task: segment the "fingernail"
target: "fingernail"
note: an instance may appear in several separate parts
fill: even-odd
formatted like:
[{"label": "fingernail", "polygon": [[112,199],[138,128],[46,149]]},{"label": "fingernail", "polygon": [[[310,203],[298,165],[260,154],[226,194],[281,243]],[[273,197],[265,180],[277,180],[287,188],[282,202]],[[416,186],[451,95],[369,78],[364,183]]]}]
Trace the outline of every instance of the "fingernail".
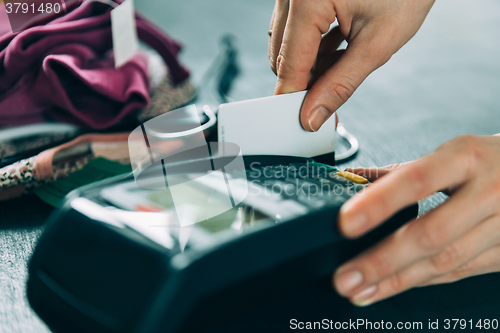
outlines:
[{"label": "fingernail", "polygon": [[377,289],[376,285],[374,285],[364,289],[352,297],[351,302],[357,306],[363,307],[369,305],[373,303],[374,299],[370,299],[371,296],[375,293]]},{"label": "fingernail", "polygon": [[331,114],[325,107],[321,106],[319,107],[313,111],[309,119],[309,125],[311,130],[315,132],[317,132],[325,121],[331,116]]},{"label": "fingernail", "polygon": [[342,230],[345,234],[350,235],[358,234],[361,229],[365,226],[367,222],[367,218],[365,214],[361,212],[353,212],[353,207],[356,203],[356,197],[349,200],[341,207],[339,217],[340,215],[341,226]]},{"label": "fingernail", "polygon": [[335,286],[337,290],[340,294],[345,295],[360,285],[363,281],[363,277],[360,271],[352,270],[345,273],[341,273],[339,276],[335,278]]}]

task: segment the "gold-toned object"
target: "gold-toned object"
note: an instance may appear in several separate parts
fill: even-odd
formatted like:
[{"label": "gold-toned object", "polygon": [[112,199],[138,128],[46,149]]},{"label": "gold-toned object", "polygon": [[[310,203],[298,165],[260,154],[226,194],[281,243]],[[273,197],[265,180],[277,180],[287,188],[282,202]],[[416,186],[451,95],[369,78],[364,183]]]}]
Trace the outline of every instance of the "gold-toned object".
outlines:
[{"label": "gold-toned object", "polygon": [[352,182],[360,184],[364,184],[368,183],[368,180],[365,178],[356,174],[350,172],[344,171],[340,172],[338,172],[337,175],[345,178],[352,181]]}]

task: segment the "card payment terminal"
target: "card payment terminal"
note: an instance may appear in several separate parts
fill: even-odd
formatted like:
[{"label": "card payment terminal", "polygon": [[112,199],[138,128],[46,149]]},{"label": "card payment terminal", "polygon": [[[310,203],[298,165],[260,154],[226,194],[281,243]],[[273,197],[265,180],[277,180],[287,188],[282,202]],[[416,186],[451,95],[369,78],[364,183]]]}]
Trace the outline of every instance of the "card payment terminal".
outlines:
[{"label": "card payment terminal", "polygon": [[[63,207],[53,214],[37,246],[29,267],[28,298],[34,310],[57,332],[188,332],[201,323],[205,325],[234,315],[249,307],[258,306],[274,295],[286,293],[332,273],[341,263],[378,241],[417,215],[417,205],[407,208],[370,233],[356,240],[347,240],[338,233],[336,219],[341,205],[356,192],[367,190],[367,181],[361,178],[344,177],[335,167],[317,162],[313,159],[282,156],[244,156],[245,170],[226,170],[225,176],[236,186],[248,186],[248,195],[241,203],[214,217],[210,212],[223,204],[215,197],[200,211],[188,210],[184,213],[207,214],[208,218],[197,223],[180,226],[174,207],[175,199],[168,189],[147,189],[136,185],[133,175],[122,176],[87,187],[70,194]],[[194,181],[179,194],[194,200],[202,191],[217,192],[217,182],[195,177],[197,171],[191,162],[180,162],[171,166],[156,165],[169,173],[176,173]],[[238,181],[247,178],[247,184]]]}]

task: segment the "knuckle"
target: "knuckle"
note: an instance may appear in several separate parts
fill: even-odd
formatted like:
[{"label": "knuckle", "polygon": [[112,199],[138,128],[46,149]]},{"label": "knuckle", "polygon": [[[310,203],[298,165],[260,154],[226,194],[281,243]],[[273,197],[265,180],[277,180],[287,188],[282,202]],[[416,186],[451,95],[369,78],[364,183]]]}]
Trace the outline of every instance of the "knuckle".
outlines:
[{"label": "knuckle", "polygon": [[451,275],[452,275],[455,280],[459,280],[469,276],[474,269],[474,265],[472,261],[470,261],[462,265],[453,271]]},{"label": "knuckle", "polygon": [[300,14],[301,18],[305,19],[307,23],[317,27],[323,35],[330,30],[330,25],[334,22],[336,18],[336,14],[334,5],[329,1],[321,1],[299,0],[291,0],[290,5],[290,10]]},{"label": "knuckle", "polygon": [[453,140],[455,147],[458,151],[468,156],[473,155],[475,152],[478,146],[478,137],[474,135],[470,134],[464,134],[459,136]]},{"label": "knuckle", "polygon": [[426,251],[430,252],[434,252],[440,249],[446,238],[445,235],[436,228],[430,223],[418,223],[419,228],[419,232],[417,236],[417,241],[419,246]]},{"label": "knuckle", "polygon": [[404,280],[402,275],[400,272],[396,272],[389,280],[389,285],[393,292],[399,292],[403,290],[405,286],[404,284]]},{"label": "knuckle", "polygon": [[472,145],[475,140],[476,136],[472,134],[463,134],[454,139],[463,147],[467,147]]},{"label": "knuckle", "polygon": [[390,48],[387,47],[388,43],[378,43],[370,45],[370,46],[368,50],[367,55],[373,64],[376,68],[380,67],[386,63],[390,60],[393,54],[390,52]]},{"label": "knuckle", "polygon": [[344,77],[342,81],[335,83],[332,88],[333,92],[340,100],[344,102],[348,100],[353,94],[356,88],[356,85],[355,85],[353,80],[349,78],[345,77]]},{"label": "knuckle", "polygon": [[408,170],[406,179],[410,183],[412,188],[412,192],[414,196],[414,202],[424,198],[427,194],[427,190],[429,187],[428,181],[429,177],[427,172],[421,168],[411,168],[411,170]]},{"label": "knuckle", "polygon": [[372,255],[369,262],[371,267],[370,271],[374,274],[373,279],[378,280],[382,278],[387,276],[392,273],[392,267],[389,260],[386,258],[378,254],[373,254],[375,255]]},{"label": "knuckle", "polygon": [[431,258],[431,263],[434,269],[438,273],[444,273],[450,271],[459,265],[462,259],[463,255],[462,251],[455,245],[450,245],[438,254]]},{"label": "knuckle", "polygon": [[487,158],[488,154],[479,136],[474,135],[470,134],[465,134],[460,136],[442,146],[447,147],[452,146],[451,150],[454,153],[460,164],[465,166],[465,177],[468,178],[472,172],[479,162]]},{"label": "knuckle", "polygon": [[282,79],[287,77],[287,79],[299,76],[302,76],[307,73],[308,75],[310,70],[304,62],[298,63],[293,63],[289,58],[284,56],[285,48],[286,50],[286,45],[281,48],[279,55],[277,56],[275,66],[278,78]]},{"label": "knuckle", "polygon": [[331,23],[329,19],[325,18],[323,15],[317,14],[316,16],[317,18],[315,19],[316,25],[321,34],[325,34],[329,31]]},{"label": "knuckle", "polygon": [[321,34],[326,34],[330,29],[331,24],[335,21],[335,13],[333,10],[333,6],[329,8],[323,5],[324,6],[316,6],[310,9],[309,19],[311,24],[317,27]]},{"label": "knuckle", "polygon": [[491,153],[484,143],[481,139],[481,138],[477,136],[473,136],[469,141],[469,145],[468,149],[471,154],[471,162],[469,165],[472,167],[476,166],[480,163],[484,163],[488,158],[491,154]]}]

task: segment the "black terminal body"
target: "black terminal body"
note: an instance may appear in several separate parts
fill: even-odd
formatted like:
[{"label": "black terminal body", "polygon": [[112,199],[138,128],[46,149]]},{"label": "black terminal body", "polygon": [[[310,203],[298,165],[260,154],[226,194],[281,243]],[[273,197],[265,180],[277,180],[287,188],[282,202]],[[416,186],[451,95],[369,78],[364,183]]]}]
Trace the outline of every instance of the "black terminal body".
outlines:
[{"label": "black terminal body", "polygon": [[[34,253],[29,267],[28,298],[32,307],[55,332],[174,332],[191,331],[201,324],[216,323],[294,290],[330,274],[343,262],[382,239],[402,225],[417,216],[417,205],[406,208],[378,228],[359,239],[348,240],[341,236],[337,228],[337,215],[342,204],[351,196],[365,187],[338,176],[334,167],[317,163],[311,159],[277,156],[244,156],[248,181],[258,180],[260,185],[272,189],[275,184],[288,189],[287,193],[251,193],[235,214],[251,214],[251,218],[244,219],[245,228],[234,230],[226,225],[219,225],[221,230],[201,230],[205,222],[194,225],[193,232],[186,244],[182,244],[179,233],[173,232],[171,246],[164,246],[147,235],[121,221],[118,215],[109,216],[104,212],[117,210],[111,199],[102,197],[103,190],[132,183],[135,179],[131,175],[119,177],[90,186],[70,194],[63,207],[52,215]],[[332,185],[332,190],[305,197],[304,190],[313,185]],[[179,173],[194,169],[178,166],[166,170]],[[266,178],[262,179],[262,168],[266,168]],[[235,172],[231,177],[245,177]],[[284,168],[288,173],[279,173]]]}]

